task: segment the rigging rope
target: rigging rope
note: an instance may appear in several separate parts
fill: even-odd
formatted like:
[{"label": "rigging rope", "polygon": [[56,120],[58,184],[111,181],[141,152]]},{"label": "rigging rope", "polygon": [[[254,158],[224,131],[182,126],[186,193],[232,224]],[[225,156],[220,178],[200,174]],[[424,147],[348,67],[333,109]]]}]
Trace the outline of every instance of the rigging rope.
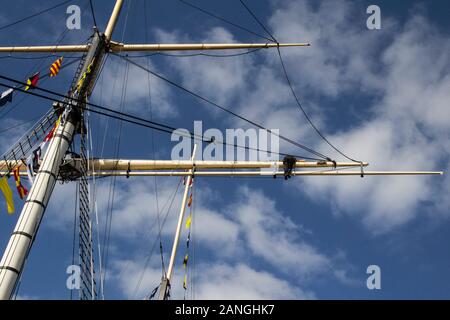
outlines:
[{"label": "rigging rope", "polygon": [[[104,300],[103,279],[102,275],[103,273],[103,265],[101,257],[102,257],[101,253],[100,230],[99,219],[98,215],[97,194],[97,180],[95,176],[95,166],[92,167],[93,175],[93,188],[92,197],[94,200],[94,209],[96,221],[96,228],[97,244],[99,263],[99,269],[100,295],[103,301]],[[91,151],[93,152],[92,139],[92,133],[90,124],[88,121],[88,128],[89,146]],[[90,119],[89,110],[88,112],[88,119]],[[89,160],[89,155],[88,158]],[[89,166],[89,161],[88,164]]]},{"label": "rigging rope", "polygon": [[[75,257],[76,237],[76,233],[78,206],[79,186],[79,181],[76,182],[75,195],[74,215],[73,226],[73,234],[72,247],[73,245],[72,252],[72,265],[75,265]],[[75,290],[70,290],[70,300],[73,300],[73,291]]]},{"label": "rigging rope", "polygon": [[[43,71],[41,70],[42,66],[46,61],[49,57],[52,57],[54,53],[51,54],[40,58],[41,61],[36,63],[28,72],[28,74],[31,74],[33,70]],[[21,100],[16,103],[8,110],[4,112],[3,113],[0,117],[4,117],[19,106],[25,99],[25,97],[24,96]],[[56,46],[58,46],[63,40],[67,34],[68,30],[69,29],[65,29],[58,37],[56,42]],[[42,81],[40,82],[44,82],[49,77],[49,73],[39,78]],[[69,63],[60,68],[61,69],[70,65],[74,63],[73,61]],[[5,57],[0,57],[1,58],[8,58],[11,56],[7,56]],[[74,60],[74,62],[79,61],[79,57],[78,59]]]},{"label": "rigging rope", "polygon": [[178,58],[191,57],[195,57],[202,56],[206,57],[223,58],[233,57],[247,55],[266,48],[257,48],[249,50],[243,52],[232,54],[214,54],[204,53],[182,54],[170,54],[161,52],[151,53],[153,54],[137,55],[128,55],[129,58],[138,58],[149,57],[159,55],[159,56],[174,57]]},{"label": "rigging rope", "polygon": [[[109,127],[109,124],[110,118],[108,117],[105,127],[102,144],[101,153],[100,151],[100,156],[103,157],[105,146],[106,139]],[[113,85],[112,87],[112,91],[113,93],[117,92],[115,90],[118,77],[114,77]],[[116,68],[116,72],[113,73],[116,75],[119,69],[119,65],[118,64]],[[108,56],[109,58],[109,55]]]},{"label": "rigging rope", "polygon": [[95,16],[95,12],[93,7],[93,3],[92,0],[89,0],[90,7],[93,20],[94,26],[96,28],[97,28],[97,24]]},{"label": "rigging rope", "polygon": [[[103,281],[106,288],[106,279],[109,250],[110,238],[112,220],[112,216],[114,204],[115,192],[116,180],[116,176],[114,176],[110,185],[109,195],[113,197],[110,197],[111,202],[108,203],[108,207],[110,207],[109,218],[109,225],[107,235],[105,231],[105,237],[107,237],[106,244],[106,253],[104,259],[104,276]],[[128,80],[129,64],[126,64],[120,104],[120,109],[122,113],[124,105],[128,84]],[[115,158],[117,158],[120,150],[121,137],[123,124],[123,120],[119,120],[119,133],[117,137],[116,150],[115,154]],[[123,42],[125,34],[127,28],[128,18],[132,1],[128,1],[127,11],[125,16],[124,27],[122,33],[122,37],[121,42]],[[108,225],[108,219],[106,224],[105,229]],[[111,183],[112,185],[112,191],[111,188]],[[107,213],[108,216],[108,210]]]},{"label": "rigging rope", "polygon": [[[141,284],[142,282],[145,271],[147,268],[151,258],[154,252],[158,238],[159,237],[156,237],[151,247],[150,253],[146,256],[146,260],[145,261],[144,266],[138,279],[138,283],[136,285],[133,296],[135,299],[137,295]],[[169,214],[172,210],[171,209],[173,205],[176,196],[180,187],[181,183],[183,180],[183,178],[180,178],[176,188],[174,192],[171,197],[168,198],[164,206],[163,207],[162,211],[164,211],[165,206],[166,208],[170,199],[170,203],[167,209],[166,213],[162,222],[162,228],[163,228],[167,220]],[[153,229],[154,224],[151,228]]]},{"label": "rigging rope", "polygon": [[[303,107],[294,89],[288,74],[282,57],[281,52],[279,47],[277,47],[277,50],[280,61],[284,75],[293,96],[298,106],[304,115],[308,122],[315,131],[322,139],[324,141],[331,147],[341,155],[352,162],[361,163],[363,162],[359,160],[356,160],[348,156],[328,140],[325,136],[317,127],[312,121],[307,113]],[[331,161],[329,158],[326,160]]]},{"label": "rigging rope", "polygon": [[[191,299],[195,301],[195,290],[196,268],[196,241],[195,243],[196,237],[195,239],[196,233],[196,224],[194,220],[194,222],[192,226],[192,232],[190,236],[190,240],[192,249],[192,270],[190,274],[191,292]],[[193,214],[192,219],[195,220],[196,204],[197,206],[197,199],[198,198],[194,197],[192,206]],[[194,190],[198,189],[198,184],[200,180],[198,178],[195,182],[195,188]]]},{"label": "rigging rope", "polygon": [[[350,161],[358,163],[362,163],[362,161],[356,160],[348,156],[339,149],[329,141],[313,122],[303,107],[295,91],[289,76],[282,57],[280,48],[281,47],[277,46],[277,51],[284,75],[291,92],[298,106],[307,120],[310,125],[315,131],[322,139],[324,141],[332,148],[341,155]],[[279,43],[268,29],[258,18],[249,7],[245,4],[243,0],[239,0],[244,7],[267,34],[272,38],[275,43],[279,44]],[[329,158],[327,158],[328,161],[333,161]]]},{"label": "rigging rope", "polygon": [[128,58],[118,54],[113,54],[143,70],[147,72],[181,90],[207,103],[248,123],[278,137],[287,142],[293,145],[311,153],[323,159],[329,159],[328,157],[317,151],[313,150],[313,149],[302,144],[296,142],[282,135],[278,134],[267,128],[232,111],[228,108],[222,106],[202,96],[167,78],[129,59]]},{"label": "rigging rope", "polygon": [[[106,253],[103,260],[104,262],[104,277],[103,281],[105,282],[106,278],[107,269],[109,252],[110,238],[112,222],[114,206],[115,195],[116,181],[117,176],[113,176],[109,191],[109,205],[108,203],[109,213],[107,209],[107,216],[109,216],[109,224],[107,224],[107,233],[105,233],[106,238],[106,242],[104,246],[106,246]],[[129,66],[127,63],[125,70],[124,80],[122,90],[120,105],[121,110],[123,110],[125,104],[125,100],[128,84],[128,76]],[[121,119],[119,122],[119,126],[116,145],[115,156],[116,160],[118,158],[120,150],[123,125],[123,121]]]},{"label": "rigging rope", "polygon": [[9,127],[4,129],[0,130],[0,134],[4,133],[8,131],[22,126],[29,123],[37,120],[41,118],[41,116],[34,118]]},{"label": "rigging rope", "polygon": [[[0,59],[8,59],[27,60],[36,60],[45,59],[53,57],[59,57],[60,55],[55,54],[45,55],[45,56],[21,57],[14,56],[10,53],[6,56],[0,56]],[[80,56],[64,56],[64,59],[80,59]]]},{"label": "rigging rope", "polygon": [[258,37],[272,42],[272,40],[249,29],[245,27],[241,26],[222,17],[206,10],[199,7],[187,1],[183,0],[177,0],[184,4],[195,9],[204,13],[223,22],[247,32]]},{"label": "rigging rope", "polygon": [[[162,232],[161,228],[159,203],[158,196],[158,191],[157,176],[154,176],[154,180],[155,198],[157,217],[160,252],[161,265],[162,279],[166,274],[164,259],[162,238],[161,234]],[[148,95],[148,109],[151,122],[153,120],[152,99],[151,81],[150,74],[147,73]],[[144,20],[144,34],[145,42],[147,43],[149,42],[148,31],[149,28],[148,23],[148,18],[147,1],[143,0]],[[156,155],[155,148],[155,143],[154,132],[155,131],[151,130],[151,147],[152,151],[151,156],[154,159]],[[150,66],[150,60],[147,56],[146,63],[148,69]]]},{"label": "rigging rope", "polygon": [[[85,124],[86,130],[82,127],[82,133],[80,137],[80,155],[82,159],[81,166],[82,175],[79,180],[80,182],[80,190],[87,193],[88,208],[87,213],[89,223],[86,228],[89,233],[88,243],[89,247],[89,263],[90,287],[91,299],[97,299],[97,286],[95,278],[94,247],[93,242],[94,242],[92,234],[93,230],[92,217],[92,200],[91,196],[93,195],[87,174],[90,170],[90,162],[87,160],[91,158],[92,146],[90,131],[90,112],[85,113],[83,113],[82,120]],[[95,176],[93,180],[95,184]]]},{"label": "rigging rope", "polygon": [[[282,58],[280,49],[281,48],[277,47],[278,54],[283,71],[284,75],[296,102],[298,106],[301,110],[310,125],[321,138],[333,149],[341,155],[350,161],[358,163],[362,163],[362,161],[353,159],[347,155],[328,140],[314,124],[305,110],[296,94],[287,72],[284,62]],[[278,44],[279,43],[273,35],[268,29],[258,18],[251,9],[247,6],[243,0],[239,0],[242,5],[267,34],[272,38],[270,39],[263,37],[269,40]],[[201,8],[188,3],[183,0],[178,0],[187,4],[196,9],[207,14],[227,23],[232,24],[228,21],[224,21],[224,19]],[[324,157],[328,161],[333,161],[328,157]],[[244,27],[237,26],[241,29]]]},{"label": "rigging rope", "polygon": [[[84,110],[115,119],[122,120],[129,123],[167,133],[172,134],[176,128],[163,124],[151,121],[118,111],[100,106],[92,103],[84,103],[87,105],[116,114],[123,115],[121,116],[117,116],[90,108],[85,107]],[[215,139],[214,141],[211,137],[207,137],[202,135],[198,135],[190,131],[187,134],[178,130],[177,135],[187,137],[192,139],[210,143],[213,142],[227,146],[231,146],[248,150],[271,153],[277,155],[287,156],[288,155],[292,155],[298,158],[306,159],[316,161],[320,161],[325,159],[324,157],[318,158],[314,158],[305,156],[289,154],[281,152],[277,152],[244,146],[233,143],[229,143]],[[71,103],[60,101],[61,104],[65,105],[74,106],[74,104],[77,100],[43,88],[37,87],[35,89],[68,99]],[[54,101],[54,98],[43,95],[38,93],[16,88],[16,90],[26,94],[28,94],[45,99],[50,101]],[[0,79],[5,79],[16,83],[23,84],[25,83],[0,75]],[[0,86],[11,88],[15,88],[12,86],[4,83],[0,83]],[[131,120],[123,117],[127,117],[138,120],[138,121]]]},{"label": "rigging rope", "polygon": [[[3,118],[3,120],[6,116],[7,115],[17,108],[26,98],[26,96],[23,96],[21,99],[10,108],[1,114],[0,113],[0,118]],[[61,69],[65,68],[79,61],[81,59],[77,59],[77,60],[72,61],[65,65],[61,67]],[[41,83],[45,83],[48,79],[49,75],[47,74],[40,78]],[[1,133],[9,130],[13,128],[8,128],[8,129],[1,131],[0,132]],[[16,89],[15,87],[11,87],[11,88]]]},{"label": "rigging rope", "polygon": [[[52,54],[47,56],[42,59],[42,57],[40,63],[38,62],[32,67],[28,73],[29,75],[34,70],[38,70],[42,73],[43,73],[42,68],[41,70],[43,64],[45,63],[48,58],[53,56],[54,54],[53,52]],[[8,114],[17,108],[26,98],[26,96],[24,96],[10,108],[4,111],[0,116],[2,118],[3,118]],[[66,29],[59,35],[56,42],[56,46],[58,46],[63,40],[67,34],[68,30],[69,29]],[[62,66],[61,66],[60,70],[65,68],[81,60],[81,57],[77,58],[76,58],[72,61]],[[45,83],[49,77],[50,73],[48,73],[41,77],[40,78],[41,83]],[[65,17],[62,18],[65,19]],[[22,85],[24,85],[23,82]]]},{"label": "rigging rope", "polygon": [[0,27],[0,31],[30,19],[45,13],[71,2],[71,0],[68,0],[53,6],[49,8],[36,13],[26,17],[20,19],[16,21]]},{"label": "rigging rope", "polygon": [[272,42],[278,43],[278,42],[274,37],[272,34],[264,25],[257,17],[252,11],[244,2],[243,0],[240,0],[240,2],[244,7],[250,14],[254,19],[262,28],[270,37]]}]

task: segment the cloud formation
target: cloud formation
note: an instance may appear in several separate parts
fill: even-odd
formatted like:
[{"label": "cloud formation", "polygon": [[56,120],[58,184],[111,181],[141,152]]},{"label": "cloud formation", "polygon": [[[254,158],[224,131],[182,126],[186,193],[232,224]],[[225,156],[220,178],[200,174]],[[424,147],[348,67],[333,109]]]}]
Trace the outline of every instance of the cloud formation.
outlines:
[{"label": "cloud formation", "polygon": [[[206,207],[202,201],[195,202],[201,204],[195,210],[192,226],[192,239],[196,246],[195,268],[188,281],[194,281],[196,298],[215,299],[227,299],[239,297],[245,299],[315,298],[314,293],[306,287],[316,276],[327,277],[346,285],[351,282],[348,268],[343,266],[345,259],[327,256],[305,240],[305,233],[301,226],[297,226],[284,214],[277,209],[275,201],[269,198],[261,192],[242,187],[236,192],[238,196],[233,207],[225,207],[221,210],[213,209],[220,207],[213,200]],[[128,298],[143,297],[161,281],[161,262],[156,254],[145,263],[149,250],[149,240],[143,240],[144,235],[130,238],[129,235],[139,235],[142,231],[142,227],[155,219],[148,205],[149,193],[148,188],[146,194],[137,192],[135,197],[130,197],[125,190],[120,190],[126,200],[117,208],[115,224],[121,230],[114,230],[113,243],[117,244],[125,239],[135,249],[126,253],[115,251],[111,271],[111,280],[115,282]],[[172,297],[178,299],[184,295],[181,285],[183,277],[180,258],[183,254],[183,240],[181,240],[175,266]],[[177,217],[174,214],[162,231],[164,243],[171,243]],[[287,277],[293,273],[296,279],[288,282]],[[185,239],[187,235],[183,227],[181,239]],[[166,245],[166,267],[169,259]],[[120,217],[126,215],[126,222]],[[206,193],[201,189],[199,195]]]},{"label": "cloud formation", "polygon": [[[304,0],[300,1],[273,1],[273,12],[268,23],[279,41],[310,41],[313,45],[309,48],[286,49],[282,52],[295,89],[315,122],[335,145],[354,158],[370,162],[370,170],[432,170],[449,168],[449,154],[450,110],[447,105],[450,98],[449,54],[450,36],[438,30],[419,8],[413,10],[404,24],[386,14],[383,18],[382,30],[370,32],[366,27],[365,7],[357,3],[343,0],[315,2]],[[256,121],[272,128],[281,128],[281,133],[317,149],[326,154],[334,154],[332,150],[318,138],[308,126],[297,108],[280,71],[280,65],[277,54],[268,50],[258,56],[236,58],[234,62],[218,61],[214,64],[206,59],[192,59],[188,62],[173,64],[173,69],[189,88],[196,89]],[[450,182],[448,177],[409,177],[319,178],[313,177],[298,184],[301,192],[305,192],[314,200],[328,202],[334,211],[355,216],[373,233],[386,232],[406,223],[415,217],[421,204],[432,203],[430,211],[440,216],[449,211],[449,201],[442,190],[448,190]],[[234,41],[232,34],[224,28],[218,27],[198,40],[215,42]],[[350,118],[349,126],[337,126],[338,130],[332,129],[336,112],[328,113],[324,109],[331,108],[342,108],[342,116]],[[170,32],[158,30],[159,40],[172,42],[185,39],[185,35],[177,30]],[[214,78],[218,67],[224,75],[222,81],[205,81]],[[348,105],[350,95],[355,106],[353,112]],[[244,126],[240,121],[229,121],[237,127]],[[281,143],[281,150],[294,151]]]}]

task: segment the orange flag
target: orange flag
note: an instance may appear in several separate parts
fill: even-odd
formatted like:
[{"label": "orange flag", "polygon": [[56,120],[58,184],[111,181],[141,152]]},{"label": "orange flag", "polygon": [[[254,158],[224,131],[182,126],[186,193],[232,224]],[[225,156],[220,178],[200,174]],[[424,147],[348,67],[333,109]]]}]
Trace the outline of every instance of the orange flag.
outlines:
[{"label": "orange flag", "polygon": [[20,179],[19,168],[20,167],[16,167],[13,171],[14,177],[16,183],[16,187],[20,198],[22,199],[28,194],[28,190],[23,186]]}]

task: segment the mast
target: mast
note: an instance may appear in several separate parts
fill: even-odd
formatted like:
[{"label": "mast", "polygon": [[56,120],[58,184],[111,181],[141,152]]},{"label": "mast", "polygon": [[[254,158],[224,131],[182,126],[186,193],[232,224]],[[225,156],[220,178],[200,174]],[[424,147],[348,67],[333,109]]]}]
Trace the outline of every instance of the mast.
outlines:
[{"label": "mast", "polygon": [[186,205],[189,190],[193,177],[195,162],[194,164],[197,148],[197,144],[194,144],[193,152],[191,159],[191,168],[188,172],[187,178],[185,182],[185,187],[182,201],[180,211],[179,217],[173,243],[172,251],[169,263],[167,272],[162,279],[160,287],[159,300],[167,300],[170,294],[171,281],[179,240],[180,235],[185,213]]},{"label": "mast", "polygon": [[[11,236],[0,263],[0,299],[9,299],[13,292],[32,246],[57,179],[62,161],[78,127],[83,125],[80,121],[85,101],[91,94],[98,70],[101,65],[109,40],[117,20],[123,0],[117,0],[107,30],[107,34],[101,35],[96,31],[92,42],[87,53],[82,70],[76,83],[80,85],[77,91],[72,92],[70,97],[77,102],[64,110],[65,120],[57,127],[55,136],[51,140],[36,177],[22,210],[15,228]],[[85,75],[84,82],[79,81]]]}]

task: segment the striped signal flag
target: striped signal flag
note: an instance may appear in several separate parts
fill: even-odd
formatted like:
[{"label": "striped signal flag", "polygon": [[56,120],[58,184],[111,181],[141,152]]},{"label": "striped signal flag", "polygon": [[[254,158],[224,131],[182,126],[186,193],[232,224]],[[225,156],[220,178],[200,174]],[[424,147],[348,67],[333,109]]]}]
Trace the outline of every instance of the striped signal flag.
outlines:
[{"label": "striped signal flag", "polygon": [[34,75],[27,79],[26,84],[28,85],[26,85],[24,90],[27,91],[30,89],[34,89],[36,87],[39,80],[40,74],[40,72],[38,72],[34,74]]},{"label": "striped signal flag", "polygon": [[20,198],[22,199],[28,194],[28,190],[23,186],[20,179],[19,168],[20,167],[16,167],[13,171],[15,183],[16,183],[16,187]]},{"label": "striped signal flag", "polygon": [[50,77],[54,77],[59,73],[62,63],[63,57],[61,57],[58,59],[51,65],[50,70]]}]

